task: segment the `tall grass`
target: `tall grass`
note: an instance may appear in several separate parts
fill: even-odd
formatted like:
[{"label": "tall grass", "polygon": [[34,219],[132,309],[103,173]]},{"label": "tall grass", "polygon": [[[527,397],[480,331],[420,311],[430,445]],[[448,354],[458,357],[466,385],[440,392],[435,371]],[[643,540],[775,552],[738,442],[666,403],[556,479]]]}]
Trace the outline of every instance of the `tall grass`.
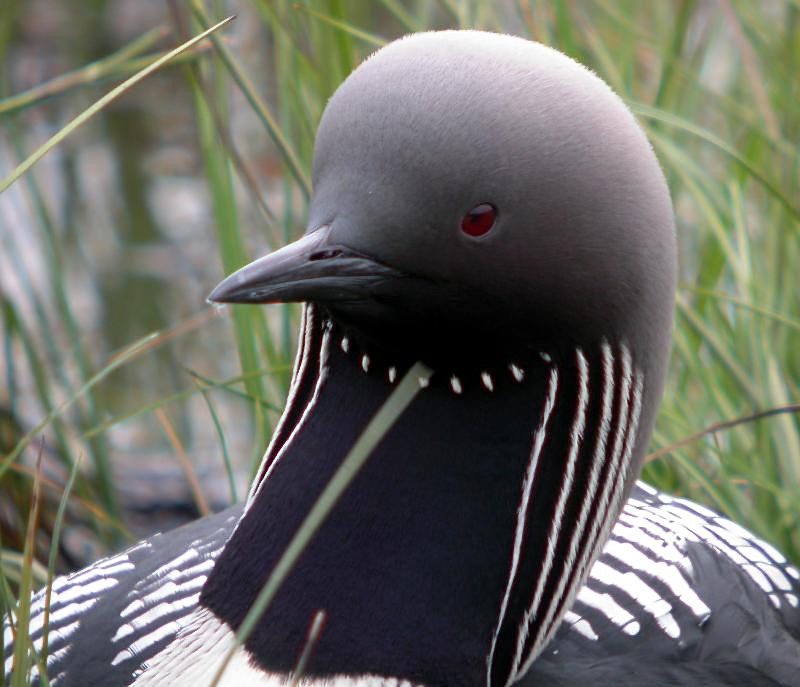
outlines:
[{"label": "tall grass", "polygon": [[[32,6],[9,0],[0,9],[0,178],[120,82],[231,12],[239,18],[94,114],[96,118],[69,136],[0,194],[2,374],[0,402],[0,613],[16,608],[15,595],[53,575],[117,547],[132,536],[124,464],[158,457],[177,466],[176,446],[185,447],[193,484],[211,490],[214,474],[224,475],[224,494],[210,499],[216,506],[243,490],[257,463],[286,394],[297,313],[290,307],[231,307],[226,318],[202,309],[202,298],[219,277],[304,231],[314,132],[326,100],[352,68],[376,47],[408,31],[453,27],[510,31],[551,45],[591,67],[625,99],[644,127],[667,174],[677,214],[681,265],[676,328],[669,380],[645,477],[661,488],[710,504],[767,539],[800,565],[800,424],[791,404],[800,401],[800,195],[800,77],[800,8],[791,0],[650,3],[605,0],[545,3],[432,0],[374,2],[262,0],[224,2],[176,1],[130,36],[111,19],[124,3],[109,0],[52,9],[74,14],[57,48],[58,70],[30,83],[19,65],[33,59],[25,40],[58,40],[60,29],[41,27]],[[172,202],[157,201],[179,176],[199,210],[189,232],[169,221]],[[38,508],[34,509],[34,461],[44,436]],[[59,533],[80,533],[83,546],[57,544]],[[745,420],[717,431],[702,430],[739,417]],[[60,498],[68,479],[75,479],[68,500]],[[777,412],[755,421],[745,418],[774,408]],[[131,355],[129,343],[149,336]]]}]

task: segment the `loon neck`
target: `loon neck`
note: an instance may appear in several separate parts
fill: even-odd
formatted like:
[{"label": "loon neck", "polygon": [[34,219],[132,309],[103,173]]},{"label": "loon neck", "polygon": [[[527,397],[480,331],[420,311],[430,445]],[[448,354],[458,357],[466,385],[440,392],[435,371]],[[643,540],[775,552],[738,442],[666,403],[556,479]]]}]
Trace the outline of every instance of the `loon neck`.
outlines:
[{"label": "loon neck", "polygon": [[[435,375],[380,443],[302,555],[245,646],[256,663],[267,672],[292,673],[313,618],[323,609],[327,619],[304,672],[309,677],[376,675],[429,684],[505,684],[521,676],[552,635],[605,538],[621,504],[639,424],[642,381],[625,346],[599,342],[595,349],[576,349],[559,356],[537,356],[486,381],[479,372],[471,384]],[[246,512],[203,588],[200,602],[237,629],[264,582],[337,467],[406,369],[378,369],[349,347],[312,306],[307,306],[290,398],[251,493]]]}]

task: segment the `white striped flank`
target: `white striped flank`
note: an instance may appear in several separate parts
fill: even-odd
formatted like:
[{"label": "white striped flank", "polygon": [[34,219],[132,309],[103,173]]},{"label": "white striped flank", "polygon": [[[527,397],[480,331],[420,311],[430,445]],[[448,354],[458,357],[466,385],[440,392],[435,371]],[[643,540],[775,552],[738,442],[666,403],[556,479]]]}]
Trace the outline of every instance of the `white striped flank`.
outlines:
[{"label": "white striped flank", "polygon": [[[576,569],[576,559],[580,542],[584,534],[592,504],[596,502],[602,468],[608,463],[607,444],[612,422],[614,393],[614,360],[609,344],[603,340],[601,347],[602,371],[602,398],[600,419],[594,445],[588,482],[581,505],[576,525],[573,530],[563,568],[564,572],[559,577],[557,586],[538,629],[537,636],[531,643],[531,648],[514,679],[527,672],[537,655],[535,648],[544,644],[556,629],[559,618],[555,616],[559,607],[564,605],[564,592],[575,594],[578,589],[566,590],[568,579],[577,577],[569,572]],[[577,576],[581,577],[592,554],[597,537],[595,532],[594,541],[580,553],[580,560],[577,566]],[[614,487],[613,483],[608,478],[602,483],[601,499]],[[610,529],[601,519],[595,518],[595,526]]]},{"label": "white striped flank", "polygon": [[676,564],[656,559],[642,552],[631,543],[614,538],[609,541],[604,550],[606,556],[613,558],[628,567],[634,572],[638,570],[664,585],[675,599],[679,599],[682,604],[690,608],[697,617],[706,617],[711,611],[695,593],[691,585]]},{"label": "white striped flank", "polygon": [[[51,666],[54,662],[69,651],[69,646],[61,648],[60,644],[68,639],[74,631],[78,629],[80,622],[76,620],[68,625],[62,626],[60,630],[49,633],[48,638],[48,648],[47,667]],[[6,657],[3,666],[3,672],[5,679],[3,685],[11,684],[10,681],[11,673],[14,661],[13,647],[11,653],[6,649]],[[37,653],[41,654],[43,647],[42,638],[32,640],[33,647]],[[32,679],[36,679],[39,673],[38,666],[34,663],[31,669],[31,675]],[[52,679],[49,684],[55,684]]]},{"label": "white striped flank", "polygon": [[[48,668],[60,661],[69,653],[71,647],[69,646],[53,651],[48,650],[47,660],[46,664]],[[50,680],[50,685],[55,686],[58,681],[54,678]],[[59,678],[64,674],[59,673]]]},{"label": "white striped flank", "polygon": [[16,628],[17,619],[15,611],[13,609],[8,616],[4,616],[3,621],[3,641],[4,653],[8,654],[9,650],[12,646],[13,639],[15,635],[15,632],[12,627]]},{"label": "white striped flank", "polygon": [[[66,577],[58,578],[52,583],[49,604],[48,631],[50,635],[61,630],[94,605],[103,594],[118,585],[119,580],[115,575],[134,570],[135,566],[128,559],[128,553],[146,547],[142,542],[123,552],[97,562],[87,569]],[[33,640],[43,631],[46,594],[42,591],[32,599],[30,611],[29,634]]]},{"label": "white striped flank", "polygon": [[130,659],[141,659],[141,655],[162,640],[177,633],[191,618],[193,609],[197,606],[200,592],[217,557],[222,549],[221,545],[211,548],[206,540],[194,540],[187,549],[137,582],[134,588],[127,596],[132,599],[120,612],[120,619],[124,621],[117,629],[111,639],[112,643],[121,644],[120,649],[111,662],[114,666]]},{"label": "white striped flank", "polygon": [[182,625],[176,621],[170,621],[159,625],[153,630],[147,634],[129,642],[111,661],[111,665],[115,666],[140,654],[151,646],[164,639],[177,633],[180,629]]},{"label": "white striped flank", "polygon": [[[770,545],[731,521],[706,508],[691,502],[656,492],[652,496],[653,503],[648,503],[636,498],[630,499],[620,519],[629,526],[637,526],[661,542],[660,558],[675,563],[683,570],[691,573],[691,565],[686,554],[686,541],[710,546],[717,554],[724,556],[745,573],[766,593],[775,608],[794,607],[798,605],[796,580],[800,579],[800,573]],[[697,601],[687,595],[680,599],[697,614],[698,610]]]},{"label": "white striped flank", "polygon": [[[93,580],[82,585],[74,585],[69,587],[65,590],[57,593],[57,601],[63,604],[81,600],[87,597],[95,597],[100,596],[102,592],[117,586],[117,579],[104,577]],[[54,600],[51,593],[51,607]]]},{"label": "white striped flank", "polygon": [[[60,646],[65,643],[80,626],[80,620],[75,620],[69,624],[61,627],[57,630],[53,630],[48,633],[48,654],[46,664],[49,668],[57,660],[71,649],[71,645]],[[33,648],[41,656],[43,649],[43,639],[40,637],[32,641]],[[32,672],[34,677],[38,676],[38,666],[34,665]],[[8,672],[11,666],[7,664]],[[10,660],[13,661],[13,655]]]},{"label": "white striped flank", "polygon": [[[130,571],[134,569],[134,565],[127,560],[127,554],[121,554],[108,559],[114,561],[113,565],[102,567],[98,564],[93,565],[87,569],[63,579],[64,590],[73,587],[79,587],[87,584],[92,581],[99,579],[115,579],[115,574]],[[53,589],[56,590],[55,583]]]},{"label": "white striped flank", "polygon": [[613,533],[614,538],[633,543],[641,548],[645,548],[648,554],[656,560],[678,564],[686,573],[691,574],[691,566],[685,567],[686,559],[681,547],[685,537],[680,526],[673,529],[665,528],[663,524],[656,523],[643,511],[636,505],[637,499],[631,498],[626,504],[614,526]]},{"label": "white striped flank", "polygon": [[[134,629],[138,629],[178,610],[186,608],[191,604],[187,600],[196,600],[205,581],[205,574],[179,586],[170,581],[160,586],[148,595],[135,599],[120,613],[120,617],[125,619]],[[116,635],[111,641],[117,641]]]},{"label": "white striped flank", "polygon": [[[554,566],[555,553],[559,537],[566,529],[562,521],[567,500],[572,489],[576,466],[586,422],[586,414],[589,398],[589,367],[585,356],[580,349],[575,349],[578,377],[577,402],[574,420],[570,430],[570,444],[566,464],[566,468],[554,514],[547,536],[547,548],[530,606],[526,610],[519,628],[514,656],[507,684],[517,679],[525,648],[530,632],[531,622],[538,612],[542,597]],[[535,652],[538,648],[535,641],[530,651]]]},{"label": "white striped flank", "polygon": [[[96,603],[102,592],[117,585],[116,581],[108,580],[103,580],[104,585],[98,586],[96,581],[91,592],[93,598],[85,599],[89,594],[89,590],[82,594],[83,601],[75,601],[73,592],[82,590],[73,588],[64,595],[59,595],[51,599],[51,612],[48,618],[48,635],[63,629],[66,623],[70,624]],[[44,612],[40,612],[30,618],[28,629],[29,635],[33,638],[37,637],[43,630],[43,625],[45,616]]]},{"label": "white striped flank", "polygon": [[[204,558],[198,562],[186,568],[179,568],[171,570],[163,574],[166,579],[174,581],[180,585],[187,584],[191,584],[194,579],[198,577],[205,576],[214,566],[217,555],[223,549],[216,548],[204,553]],[[154,573],[151,577],[156,577]]]},{"label": "white striped flank", "polygon": [[180,569],[183,564],[196,561],[200,556],[197,549],[192,546],[148,575],[148,577],[157,578],[168,574],[176,569]]},{"label": "white striped flank", "polygon": [[[636,635],[641,629],[641,624],[637,621],[633,615],[616,602],[610,594],[598,592],[587,585],[583,585],[576,599],[586,605],[597,610],[607,617],[610,621],[622,629],[622,631],[629,635]],[[573,612],[573,616],[578,615]]]},{"label": "white striped flank", "polygon": [[637,602],[643,611],[653,617],[658,625],[670,638],[677,639],[680,635],[680,628],[671,613],[672,605],[643,580],[641,576],[632,571],[620,572],[602,560],[598,560],[594,565],[591,576],[607,585],[617,587],[621,592]]},{"label": "white striped flank", "polygon": [[[689,552],[696,547],[705,547],[713,556],[725,558],[750,578],[762,591],[779,613],[796,608],[798,604],[798,571],[779,556],[772,557],[773,548],[731,521],[700,505],[661,493],[639,481],[636,493],[626,502],[600,559],[590,571],[590,576],[578,595],[570,616],[572,620],[590,622],[596,612],[627,634],[633,636],[636,623],[657,628],[679,648],[685,640],[685,633],[694,634],[717,612],[719,601],[705,595],[716,583],[717,567],[708,570],[694,567]],[[588,638],[575,624],[569,623],[564,626]],[[582,607],[587,617],[581,614]]]},{"label": "white striped flank", "polygon": [[253,481],[248,494],[244,513],[248,510],[259,490],[262,483],[266,480],[265,469],[265,464],[273,449],[273,443],[279,439],[286,424],[291,410],[296,403],[302,379],[306,373],[309,361],[311,345],[313,338],[314,306],[308,303],[303,305],[300,331],[298,335],[299,342],[294,363],[294,373],[290,383],[290,387],[284,409],[273,432],[271,441],[264,453],[261,463],[256,473],[259,477]]},{"label": "white striped flank", "polygon": [[520,503],[517,511],[517,515],[511,563],[507,583],[501,605],[498,619],[487,658],[487,687],[491,687],[491,671],[498,638],[505,616],[511,591],[515,583],[524,533],[531,491],[535,478],[542,447],[547,433],[547,427],[555,402],[558,385],[558,371],[556,367],[552,367],[548,378],[546,398],[539,425],[534,435],[533,444],[529,461],[524,478]]},{"label": "white striped flank", "polygon": [[575,631],[587,638],[593,641],[597,641],[599,637],[589,622],[589,621],[570,610],[564,615],[564,622],[568,624]]}]

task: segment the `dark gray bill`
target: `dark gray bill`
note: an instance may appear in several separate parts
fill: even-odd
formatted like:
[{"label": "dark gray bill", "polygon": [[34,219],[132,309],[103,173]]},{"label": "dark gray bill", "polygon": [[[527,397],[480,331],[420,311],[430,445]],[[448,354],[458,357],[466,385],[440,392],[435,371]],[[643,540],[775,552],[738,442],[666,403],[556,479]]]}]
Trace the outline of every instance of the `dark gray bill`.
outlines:
[{"label": "dark gray bill", "polygon": [[336,303],[369,300],[373,288],[380,283],[401,276],[399,272],[343,245],[330,242],[330,227],[321,228],[284,247],[245,266],[222,281],[208,297],[208,302],[227,303],[265,303],[311,301],[329,303]]}]

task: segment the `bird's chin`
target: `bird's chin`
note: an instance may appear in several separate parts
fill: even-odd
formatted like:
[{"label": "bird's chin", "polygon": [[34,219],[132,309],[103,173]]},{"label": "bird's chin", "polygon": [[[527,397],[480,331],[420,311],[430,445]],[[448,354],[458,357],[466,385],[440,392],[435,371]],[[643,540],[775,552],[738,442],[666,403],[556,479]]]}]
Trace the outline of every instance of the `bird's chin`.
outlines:
[{"label": "bird's chin", "polygon": [[350,301],[333,304],[318,304],[338,329],[361,344],[363,349],[401,363],[419,360],[436,369],[459,370],[476,370],[491,366],[500,366],[538,354],[537,347],[517,337],[511,332],[495,327],[469,326],[462,320],[452,317],[439,310],[430,311],[400,308],[373,301]]}]

